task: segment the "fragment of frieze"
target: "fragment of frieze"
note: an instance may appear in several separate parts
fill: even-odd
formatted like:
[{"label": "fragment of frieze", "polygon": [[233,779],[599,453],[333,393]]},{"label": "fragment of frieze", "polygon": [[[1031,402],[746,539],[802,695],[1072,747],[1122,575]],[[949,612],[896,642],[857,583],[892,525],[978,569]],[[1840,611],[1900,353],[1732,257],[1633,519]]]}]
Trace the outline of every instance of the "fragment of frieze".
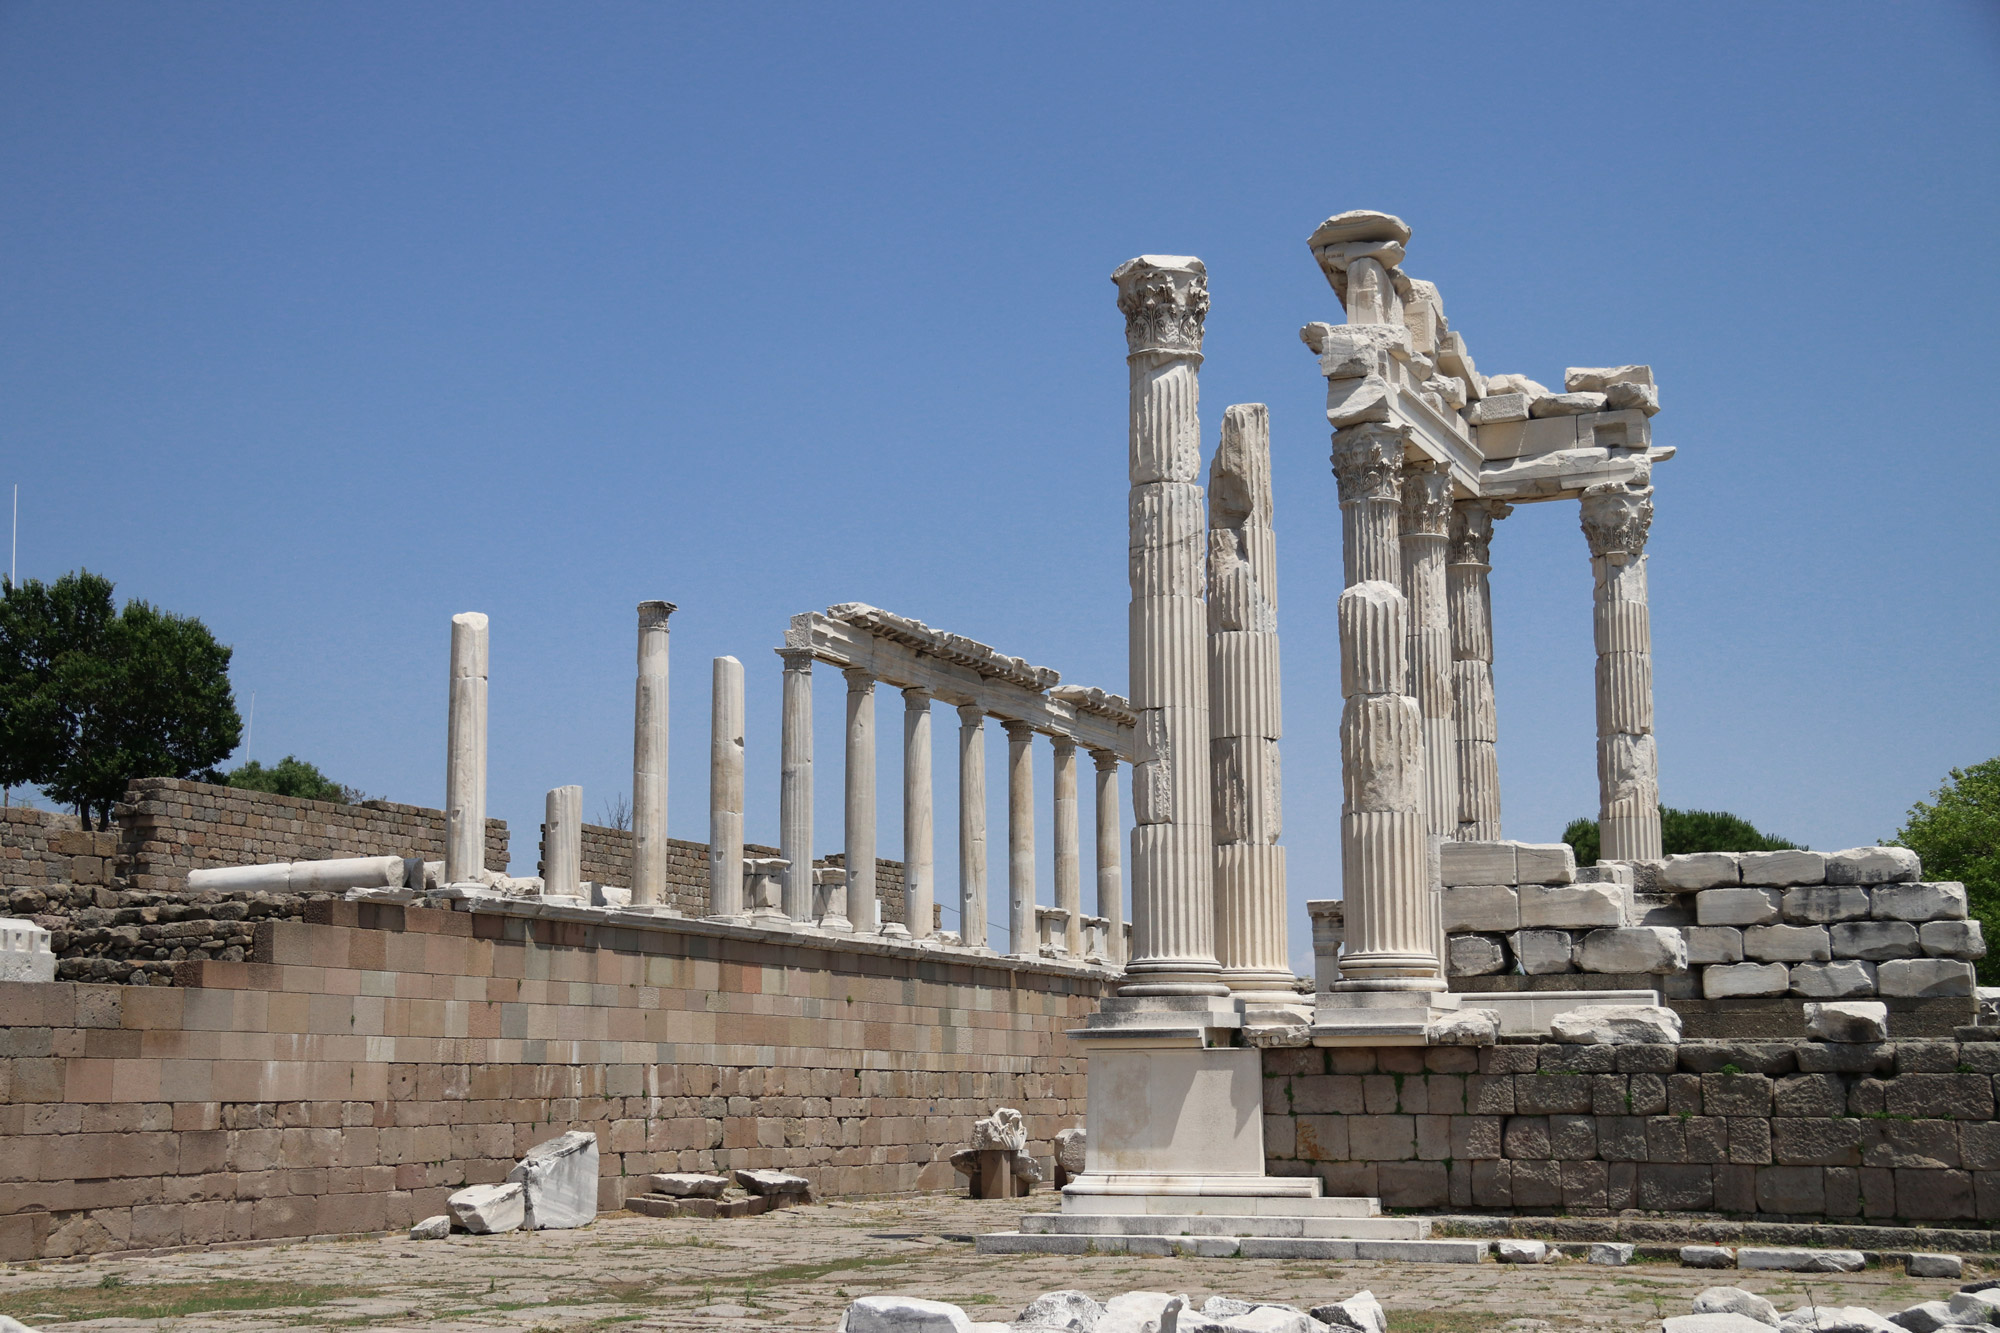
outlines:
[{"label": "fragment of frieze", "polygon": [[1464,410],[1468,401],[1467,385],[1463,379],[1449,375],[1434,375],[1422,383],[1426,391],[1436,394],[1452,410]]},{"label": "fragment of frieze", "polygon": [[1611,410],[1637,409],[1650,417],[1659,411],[1658,389],[1652,385],[1622,384],[1611,385],[1605,392],[1606,407]]}]

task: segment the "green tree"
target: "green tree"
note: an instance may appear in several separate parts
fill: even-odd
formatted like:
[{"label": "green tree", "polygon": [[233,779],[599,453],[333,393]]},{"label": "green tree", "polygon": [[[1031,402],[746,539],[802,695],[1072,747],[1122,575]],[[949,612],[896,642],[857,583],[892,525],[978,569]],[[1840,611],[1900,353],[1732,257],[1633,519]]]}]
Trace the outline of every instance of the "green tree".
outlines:
[{"label": "green tree", "polygon": [[[1989,937],[2000,929],[2000,756],[1962,770],[1954,768],[1928,802],[1919,801],[1910,808],[1903,826],[1888,842],[1914,850],[1922,860],[1926,879],[1963,882],[1973,914]],[[2000,984],[2000,959],[1991,953],[1978,963],[1981,984]]]},{"label": "green tree", "polygon": [[253,759],[228,772],[227,783],[233,787],[303,799],[352,804],[357,798],[357,790],[333,782],[311,763],[288,756],[268,769]]},{"label": "green tree", "polygon": [[169,614],[136,599],[114,613],[110,581],[80,570],[47,585],[35,580],[7,587],[0,601],[0,782],[37,784],[54,800],[74,806],[87,829],[94,811],[101,827],[133,777],[213,777],[213,766],[235,748],[242,728],[226,674],[231,654],[199,620]]},{"label": "green tree", "polygon": [[[1686,810],[1660,806],[1664,855],[1679,855],[1709,851],[1751,851],[1795,849],[1799,844],[1761,832],[1745,819],[1725,812]],[[1602,856],[1598,821],[1580,817],[1564,829],[1563,840],[1573,848],[1579,865],[1593,865]]]}]

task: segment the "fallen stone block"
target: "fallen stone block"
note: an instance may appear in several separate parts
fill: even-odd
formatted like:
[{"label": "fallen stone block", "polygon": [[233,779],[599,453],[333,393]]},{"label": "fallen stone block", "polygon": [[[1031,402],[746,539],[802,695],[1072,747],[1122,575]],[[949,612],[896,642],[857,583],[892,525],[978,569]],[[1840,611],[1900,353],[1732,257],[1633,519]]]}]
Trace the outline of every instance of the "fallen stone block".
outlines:
[{"label": "fallen stone block", "polygon": [[804,1198],[810,1194],[811,1184],[806,1177],[769,1169],[739,1170],[733,1172],[734,1179],[739,1186],[754,1195],[769,1197]]},{"label": "fallen stone block", "polygon": [[1331,1328],[1354,1330],[1358,1333],[1386,1333],[1387,1322],[1385,1310],[1369,1290],[1364,1290],[1346,1300],[1315,1306],[1309,1312],[1311,1316]]},{"label": "fallen stone block", "polygon": [[1877,989],[1875,965],[1865,961],[1849,959],[1824,964],[1802,963],[1791,967],[1791,990],[1794,994],[1819,999],[1841,999],[1875,994]]},{"label": "fallen stone block", "polygon": [[1071,1127],[1058,1132],[1054,1139],[1056,1164],[1059,1175],[1074,1178],[1084,1173],[1087,1156],[1087,1131],[1081,1127]]},{"label": "fallen stone block", "polygon": [[1876,962],[1902,957],[1913,957],[1921,952],[1920,939],[1916,925],[1901,921],[1867,921],[1836,924],[1829,929],[1830,945],[1834,958],[1853,958]]},{"label": "fallen stone block", "polygon": [[1326,419],[1336,430],[1369,423],[1387,423],[1393,419],[1395,393],[1384,378],[1372,374],[1360,379],[1328,379]]},{"label": "fallen stone block", "polygon": [[1664,887],[1682,890],[1699,890],[1738,885],[1741,881],[1738,861],[1733,853],[1710,852],[1671,856],[1666,858],[1659,875]]},{"label": "fallen stone block", "polygon": [[1550,1252],[1547,1243],[1534,1240],[1504,1239],[1495,1242],[1494,1251],[1496,1259],[1499,1263],[1520,1264],[1541,1264],[1547,1262]]},{"label": "fallen stone block", "polygon": [[1782,896],[1782,914],[1786,921],[1804,924],[1829,924],[1841,921],[1867,919],[1870,914],[1871,906],[1868,891],[1858,886],[1839,886],[1815,885],[1789,889]]},{"label": "fallen stone block", "polygon": [[1577,963],[1584,971],[1613,974],[1645,974],[1664,975],[1685,972],[1688,966],[1688,952],[1686,940],[1677,928],[1633,926],[1592,930],[1585,935],[1577,955]]},{"label": "fallen stone block", "polygon": [[1527,394],[1509,392],[1500,394],[1491,394],[1472,405],[1467,414],[1468,423],[1476,426],[1529,420],[1531,400]]},{"label": "fallen stone block", "polygon": [[1427,1044],[1438,1046],[1491,1046],[1498,1042],[1501,1024],[1499,1012],[1491,1009],[1471,1007],[1459,1009],[1427,1024],[1425,1034]]},{"label": "fallen stone block", "polygon": [[1775,1326],[1779,1318],[1775,1305],[1763,1297],[1742,1289],[1731,1287],[1717,1287],[1705,1290],[1694,1300],[1693,1309],[1695,1313],[1732,1313],[1746,1317],[1768,1326]]},{"label": "fallen stone block", "polygon": [[854,1301],[847,1309],[838,1327],[841,1333],[972,1333],[972,1322],[960,1307],[948,1303],[903,1296],[870,1296]]},{"label": "fallen stone block", "polygon": [[444,1239],[449,1235],[451,1227],[451,1219],[449,1215],[434,1215],[414,1224],[409,1230],[409,1238],[413,1240],[423,1240]]},{"label": "fallen stone block", "polygon": [[1735,1267],[1735,1252],[1727,1247],[1704,1245],[1682,1246],[1678,1253],[1681,1266],[1702,1269],[1725,1269]]},{"label": "fallen stone block", "polygon": [[520,1183],[524,1190],[524,1216],[522,1225],[528,1230],[571,1229],[587,1225],[595,1219],[599,1174],[599,1152],[594,1132],[571,1131],[534,1147],[510,1172],[507,1180]]},{"label": "fallen stone block", "polygon": [[1866,1266],[1865,1258],[1860,1251],[1795,1247],[1740,1247],[1737,1252],[1738,1269],[1798,1272],[1857,1272]]},{"label": "fallen stone block", "polygon": [[1660,408],[1658,390],[1656,386],[1620,383],[1609,387],[1605,392],[1606,410],[1610,412],[1637,410],[1649,417],[1657,414]]},{"label": "fallen stone block", "polygon": [[1925,922],[1935,920],[1965,920],[1968,916],[1968,899],[1963,885],[1955,882],[1939,883],[1902,883],[1881,885],[1871,891],[1871,914],[1874,919]]},{"label": "fallen stone block", "polygon": [[1830,884],[1875,885],[1918,880],[1921,873],[1921,863],[1916,853],[1906,848],[1878,846],[1849,849],[1827,855],[1826,882]]},{"label": "fallen stone block", "polygon": [[1958,1322],[1947,1301],[1926,1301],[1889,1316],[1888,1320],[1908,1333],[1935,1333],[1955,1326],[1963,1330],[1969,1327]]},{"label": "fallen stone block", "polygon": [[1784,963],[1746,963],[1710,966],[1702,970],[1703,998],[1714,999],[1747,996],[1773,996],[1786,994],[1790,987],[1789,970]]},{"label": "fallen stone block", "polygon": [[1566,392],[1605,392],[1615,385],[1628,384],[1651,386],[1656,384],[1650,365],[1629,364],[1609,367],[1570,367],[1565,370],[1564,384]]},{"label": "fallen stone block", "polygon": [[728,1186],[728,1178],[719,1175],[700,1173],[658,1173],[649,1177],[649,1186],[653,1192],[675,1198],[719,1198]]},{"label": "fallen stone block", "polygon": [[1928,1252],[1913,1252],[1905,1257],[1905,1273],[1912,1277],[1957,1279],[1963,1275],[1963,1263],[1960,1257],[1952,1254]]},{"label": "fallen stone block", "polygon": [[1808,1003],[1803,1007],[1805,1023],[1810,1034],[1818,1040],[1846,1044],[1870,1044],[1886,1041],[1888,1034],[1888,1012],[1886,1004],[1879,1002],[1844,1001],[1821,1003]]},{"label": "fallen stone block", "polygon": [[1783,1317],[1779,1326],[1781,1333],[1898,1333],[1898,1327],[1871,1311],[1861,1307],[1838,1307],[1813,1305],[1798,1309]]},{"label": "fallen stone block", "polygon": [[1587,1260],[1590,1264],[1604,1266],[1625,1266],[1631,1264],[1637,1248],[1632,1244],[1616,1242],[1595,1242],[1590,1245]]},{"label": "fallen stone block", "polygon": [[1093,1333],[1158,1333],[1172,1326],[1187,1307],[1187,1296],[1155,1292],[1135,1291],[1113,1297],[1105,1304],[1103,1317]]},{"label": "fallen stone block", "polygon": [[1782,898],[1778,890],[1765,888],[1716,888],[1696,892],[1695,898],[1697,924],[1707,926],[1719,925],[1743,927],[1763,925],[1779,921],[1782,909]]},{"label": "fallen stone block", "polygon": [[1798,962],[1828,962],[1832,956],[1828,930],[1825,926],[1779,925],[1748,926],[1744,931],[1744,949],[1746,958],[1759,961]]},{"label": "fallen stone block", "polygon": [[1739,872],[1743,884],[1782,887],[1798,885],[1819,885],[1825,882],[1827,858],[1824,854],[1803,850],[1781,850],[1737,853]]},{"label": "fallen stone block", "polygon": [[1647,1044],[1652,1045],[1678,1044],[1683,1036],[1680,1015],[1668,1007],[1643,1005],[1584,1005],[1557,1015],[1551,1025],[1551,1032],[1557,1043],[1607,1045]]},{"label": "fallen stone block", "polygon": [[1922,923],[1918,931],[1920,947],[1927,956],[1965,959],[1982,958],[1986,953],[1981,922],[1977,920],[1933,920]]},{"label": "fallen stone block", "polygon": [[1588,929],[1595,927],[1618,927],[1626,924],[1626,900],[1622,889],[1615,885],[1548,885],[1524,882],[1517,890],[1522,928]]},{"label": "fallen stone block", "polygon": [[1948,1307],[1958,1322],[2000,1324],[2000,1291],[1988,1287],[1980,1290],[1968,1291],[1962,1289],[1948,1297]]},{"label": "fallen stone block", "polygon": [[457,1227],[473,1234],[497,1234],[519,1229],[523,1224],[525,1213],[525,1189],[519,1181],[495,1184],[475,1185],[457,1191],[447,1199],[447,1209]]},{"label": "fallen stone block", "polygon": [[1731,1312],[1717,1312],[1670,1316],[1661,1322],[1662,1333],[1766,1333],[1773,1326],[1740,1314]]},{"label": "fallen stone block", "polygon": [[[1248,1312],[1221,1320],[1220,1327],[1230,1333],[1323,1333],[1316,1321],[1302,1311],[1288,1306],[1265,1304],[1255,1306]],[[1189,1321],[1184,1319],[1177,1322],[1177,1328],[1183,1330],[1190,1329]],[[1196,1239],[1225,1240],[1230,1238],[1211,1237]]]},{"label": "fallen stone block", "polygon": [[1092,1333],[1104,1314],[1103,1307],[1085,1292],[1066,1289],[1042,1294],[1024,1307],[1013,1322],[1016,1329],[1050,1330],[1054,1333]]}]

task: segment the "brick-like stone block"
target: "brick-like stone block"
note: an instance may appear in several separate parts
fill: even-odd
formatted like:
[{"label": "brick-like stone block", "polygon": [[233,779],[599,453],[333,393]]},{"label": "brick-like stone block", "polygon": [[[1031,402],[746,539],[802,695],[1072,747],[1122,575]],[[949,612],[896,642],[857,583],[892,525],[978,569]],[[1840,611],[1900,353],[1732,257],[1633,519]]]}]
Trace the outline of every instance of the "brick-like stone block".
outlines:
[{"label": "brick-like stone block", "polygon": [[1704,926],[1758,926],[1778,922],[1782,913],[1782,895],[1776,889],[1760,888],[1713,888],[1695,894],[1696,922]]},{"label": "brick-like stone block", "polygon": [[1863,1123],[1856,1119],[1778,1118],[1773,1121],[1773,1157],[1776,1164],[1788,1166],[1861,1166],[1862,1157]]},{"label": "brick-like stone block", "polygon": [[1704,1164],[1641,1163],[1638,1167],[1638,1208],[1650,1211],[1698,1211],[1710,1209],[1714,1203],[1714,1167]]},{"label": "brick-like stone block", "polygon": [[1756,1204],[1758,1211],[1790,1216],[1815,1217],[1826,1213],[1826,1169],[1818,1166],[1766,1166],[1756,1173]]},{"label": "brick-like stone block", "polygon": [[1502,1116],[1467,1115],[1450,1117],[1451,1155],[1454,1159],[1472,1160],[1500,1158],[1504,1153],[1503,1126],[1505,1122]]},{"label": "brick-like stone block", "polygon": [[1895,1215],[1914,1221],[1972,1219],[1979,1216],[1970,1173],[1960,1170],[1897,1169],[1894,1174]]},{"label": "brick-like stone block", "polygon": [[1549,1208],[1559,1206],[1562,1201],[1562,1164],[1554,1160],[1513,1160],[1512,1184],[1515,1206],[1525,1208]]},{"label": "brick-like stone block", "polygon": [[1773,886],[1814,885],[1824,883],[1826,875],[1826,859],[1825,854],[1802,850],[1781,850],[1779,851],[1738,853],[1739,872],[1743,884]]},{"label": "brick-like stone block", "polygon": [[1991,1077],[1981,1074],[1906,1074],[1886,1082],[1885,1109],[1889,1115],[1968,1120],[1991,1120],[1994,1115],[1994,1091]]},{"label": "brick-like stone block", "polygon": [[1516,1111],[1514,1076],[1505,1074],[1482,1074],[1467,1076],[1466,1101],[1468,1113],[1475,1116],[1510,1115]]},{"label": "brick-like stone block", "polygon": [[1829,935],[1825,926],[1804,926],[1773,924],[1747,927],[1744,931],[1744,951],[1747,959],[1766,962],[1826,962],[1832,957]]},{"label": "brick-like stone block", "polygon": [[1377,1188],[1384,1207],[1419,1209],[1440,1209],[1450,1204],[1450,1192],[1446,1166],[1442,1161],[1396,1161],[1379,1163],[1377,1167]]},{"label": "brick-like stone block", "polygon": [[1797,923],[1829,924],[1842,921],[1866,919],[1870,913],[1869,892],[1857,886],[1812,886],[1788,889],[1783,895],[1782,912],[1785,921]]},{"label": "brick-like stone block", "polygon": [[1506,1121],[1504,1132],[1504,1153],[1508,1158],[1516,1160],[1546,1160],[1553,1156],[1548,1116],[1539,1115],[1515,1115]]},{"label": "brick-like stone block", "polygon": [[1414,1159],[1416,1153],[1414,1120],[1410,1115],[1368,1115],[1349,1117],[1348,1122],[1350,1156],[1356,1160],[1378,1162]]},{"label": "brick-like stone block", "polygon": [[1560,1163],[1560,1182],[1562,1194],[1562,1207],[1568,1211],[1594,1213],[1607,1207],[1608,1167],[1605,1162],[1593,1160],[1565,1160]]},{"label": "brick-like stone block", "polygon": [[1668,856],[1660,873],[1661,883],[1667,887],[1682,890],[1707,890],[1741,883],[1737,854],[1718,852]]},{"label": "brick-like stone block", "polygon": [[1537,1073],[1517,1076],[1515,1080],[1514,1100],[1516,1112],[1522,1115],[1589,1112],[1593,1100],[1590,1078],[1586,1075]]},{"label": "brick-like stone block", "polygon": [[1886,997],[1962,997],[1973,995],[1976,982],[1973,964],[1962,960],[1942,958],[1891,959],[1877,965],[1877,992]]},{"label": "brick-like stone block", "polygon": [[1845,1081],[1836,1075],[1820,1073],[1789,1075],[1776,1080],[1773,1091],[1774,1113],[1781,1117],[1838,1117],[1847,1114],[1847,1093]]},{"label": "brick-like stone block", "polygon": [[1554,1114],[1548,1118],[1548,1137],[1551,1154],[1559,1160],[1571,1161],[1596,1159],[1598,1151],[1597,1118],[1592,1114]]},{"label": "brick-like stone block", "polygon": [[1769,1117],[1772,1104],[1772,1081],[1767,1075],[1712,1073],[1701,1075],[1703,1107],[1707,1114],[1733,1117],[1750,1116]]},{"label": "brick-like stone block", "polygon": [[1441,900],[1446,932],[1453,934],[1468,932],[1510,933],[1522,927],[1520,907],[1516,889],[1508,885],[1468,885],[1445,888]]},{"label": "brick-like stone block", "polygon": [[1472,1201],[1475,1207],[1505,1209],[1515,1207],[1512,1187],[1512,1174],[1513,1164],[1509,1159],[1479,1159],[1471,1163]]},{"label": "brick-like stone block", "polygon": [[1831,884],[1874,885],[1915,880],[1921,873],[1921,864],[1916,854],[1908,848],[1878,846],[1851,849],[1827,855],[1826,881]]}]

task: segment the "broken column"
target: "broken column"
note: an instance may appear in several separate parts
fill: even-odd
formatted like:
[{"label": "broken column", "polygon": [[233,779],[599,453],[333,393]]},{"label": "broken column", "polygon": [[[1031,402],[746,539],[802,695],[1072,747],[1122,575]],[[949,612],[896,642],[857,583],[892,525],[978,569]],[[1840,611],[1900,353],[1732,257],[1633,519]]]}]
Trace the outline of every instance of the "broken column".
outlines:
[{"label": "broken column", "polygon": [[1437,954],[1423,810],[1422,717],[1415,700],[1404,694],[1407,649],[1406,612],[1402,592],[1385,581],[1366,581],[1348,588],[1339,599],[1338,616],[1344,706],[1341,725],[1343,782],[1342,861],[1347,951],[1341,956],[1339,990],[1442,991],[1446,986]]},{"label": "broken column", "polygon": [[812,653],[808,648],[777,649],[783,664],[780,790],[780,848],[786,864],[782,871],[782,906],[787,917],[794,921],[810,921],[813,914],[812,844],[813,814]]},{"label": "broken column", "polygon": [[961,944],[968,948],[985,948],[987,940],[987,868],[985,782],[984,713],[977,705],[966,704],[956,708],[961,722],[959,758],[959,895]]},{"label": "broken column", "polygon": [[638,908],[665,904],[667,863],[669,640],[668,619],[675,608],[672,603],[654,600],[638,604],[638,659],[635,700],[633,784],[631,816],[634,848],[631,904]]},{"label": "broken column", "polygon": [[743,847],[744,765],[744,705],[742,664],[732,656],[714,658],[713,667],[710,786],[709,916],[736,920],[744,915]]},{"label": "broken column", "polygon": [[1198,371],[1208,296],[1205,265],[1193,257],[1141,256],[1122,265],[1112,274],[1126,321],[1129,379],[1130,691],[1138,718],[1132,846],[1134,944],[1120,996],[1226,996],[1214,947],[1213,842],[1211,824],[1203,500],[1199,477]]},{"label": "broken column", "polygon": [[[903,774],[904,873],[904,920],[900,924],[910,937],[925,939],[932,935],[934,893],[933,874],[933,814],[931,721],[931,694],[920,688],[910,687],[901,691],[905,700]],[[884,934],[904,933],[892,928],[899,923],[886,923]]]},{"label": "broken column", "polygon": [[1501,805],[1497,755],[1497,713],[1492,672],[1493,649],[1489,551],[1495,522],[1511,513],[1511,506],[1496,500],[1471,499],[1454,502],[1447,568],[1448,621],[1452,644],[1452,688],[1457,760],[1457,839],[1464,841],[1496,841],[1501,839]]},{"label": "broken column", "polygon": [[553,788],[546,795],[542,875],[544,896],[577,896],[581,894],[581,853],[582,787],[575,785]]},{"label": "broken column", "polygon": [[1075,739],[1058,735],[1053,741],[1053,890],[1055,907],[1066,914],[1065,949],[1072,958],[1080,958],[1083,952],[1082,937],[1083,930],[1080,888],[1080,832]]},{"label": "broken column", "polygon": [[1209,478],[1208,588],[1209,712],[1213,792],[1215,943],[1224,982],[1245,1003],[1284,1005],[1299,1002],[1287,956],[1285,852],[1278,844],[1282,824],[1279,742],[1282,732],[1268,413],[1263,403],[1229,406]]},{"label": "broken column", "polygon": [[1008,794],[1009,950],[1014,957],[1037,957],[1035,922],[1035,857],[1032,747],[1035,731],[1026,723],[1006,720],[1003,725],[1008,741]]},{"label": "broken column", "polygon": [[1596,681],[1601,854],[1605,860],[1659,860],[1662,854],[1653,707],[1645,546],[1653,513],[1649,468],[1631,483],[1593,486],[1581,497],[1581,524],[1590,549],[1594,582],[1594,634],[1597,652]]},{"label": "broken column", "polygon": [[489,652],[488,618],[482,613],[459,613],[452,618],[450,663],[446,800],[447,824],[445,883],[484,882]]},{"label": "broken column", "polygon": [[1104,920],[1105,941],[1102,955],[1113,969],[1122,965],[1124,952],[1122,858],[1122,825],[1119,790],[1119,757],[1111,751],[1093,750],[1091,754],[1095,769],[1095,895],[1097,915]]},{"label": "broken column", "polygon": [[[844,859],[846,871],[846,911],[849,930],[872,933],[880,928],[875,876],[876,810],[876,764],[874,718],[874,677],[864,669],[848,668],[842,672],[848,687],[847,699],[844,804]],[[835,929],[823,918],[822,928]]]}]

